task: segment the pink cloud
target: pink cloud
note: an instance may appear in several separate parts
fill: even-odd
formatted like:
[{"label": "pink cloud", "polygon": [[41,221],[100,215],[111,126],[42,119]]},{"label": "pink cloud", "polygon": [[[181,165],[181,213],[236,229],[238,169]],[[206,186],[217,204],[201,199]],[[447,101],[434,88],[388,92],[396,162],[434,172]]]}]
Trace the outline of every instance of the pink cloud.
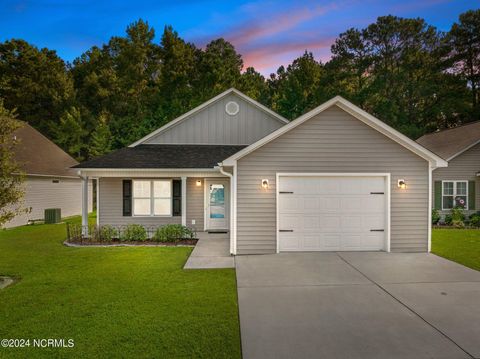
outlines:
[{"label": "pink cloud", "polygon": [[265,74],[267,70],[272,71],[279,62],[279,60],[289,60],[286,64],[290,63],[293,58],[301,56],[304,51],[312,51],[318,60],[327,61],[331,55],[329,51],[332,44],[335,40],[335,37],[327,37],[329,38],[316,39],[312,40],[269,44],[263,45],[259,45],[246,48],[241,51],[245,66],[246,67],[252,66],[257,70]]},{"label": "pink cloud", "polygon": [[319,16],[323,15],[333,8],[337,8],[335,4],[324,6],[317,6],[313,8],[305,8],[297,9],[292,11],[279,13],[271,17],[266,21],[256,19],[247,22],[222,35],[228,40],[237,46],[240,46],[262,38],[271,36],[291,29],[304,22]]}]

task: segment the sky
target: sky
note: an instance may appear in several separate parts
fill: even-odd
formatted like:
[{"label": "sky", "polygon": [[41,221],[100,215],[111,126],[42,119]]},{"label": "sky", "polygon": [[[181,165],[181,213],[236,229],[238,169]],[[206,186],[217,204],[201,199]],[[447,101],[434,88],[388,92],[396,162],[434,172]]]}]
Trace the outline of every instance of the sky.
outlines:
[{"label": "sky", "polygon": [[360,29],[375,21],[376,17],[390,14],[403,17],[421,17],[442,31],[448,31],[453,22],[457,21],[459,14],[470,9],[480,8],[480,0],[366,0],[314,1],[259,0],[249,1],[235,0],[188,0],[166,1],[138,0],[132,1],[110,0],[106,1],[98,0],[0,0],[0,41],[15,38],[21,38],[37,46],[56,50],[60,57],[70,62],[94,45],[100,46],[108,41],[111,36],[123,36],[127,25],[141,18],[147,21],[156,31],[157,43],[165,25],[172,25],[182,38],[200,47],[212,40],[221,37],[231,42],[242,56],[246,67],[251,66],[265,75],[275,72],[280,65],[287,65],[306,50],[311,51],[318,60],[327,61],[330,57],[330,47],[339,34],[352,27]]}]

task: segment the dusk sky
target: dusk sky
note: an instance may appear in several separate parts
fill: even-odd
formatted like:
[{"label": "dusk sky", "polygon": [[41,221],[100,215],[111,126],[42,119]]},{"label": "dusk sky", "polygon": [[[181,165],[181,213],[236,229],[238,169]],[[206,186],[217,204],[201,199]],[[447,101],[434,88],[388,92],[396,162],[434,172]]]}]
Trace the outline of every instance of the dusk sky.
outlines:
[{"label": "dusk sky", "polygon": [[184,40],[203,46],[212,39],[223,37],[232,43],[243,57],[246,66],[253,66],[265,75],[275,71],[281,64],[286,65],[307,50],[312,51],[317,59],[326,60],[330,57],[330,46],[338,34],[351,27],[361,28],[375,21],[378,16],[391,14],[403,17],[421,17],[439,29],[447,31],[461,12],[480,7],[480,0],[402,0],[288,1],[259,0],[255,1],[150,1],[146,0],[126,1],[77,0],[73,1],[50,0],[24,1],[0,0],[0,41],[15,38],[21,38],[40,47],[55,49],[64,60],[71,61],[94,45],[101,45],[115,35],[124,35],[126,26],[141,17],[155,28],[158,42],[165,24],[171,24]]}]

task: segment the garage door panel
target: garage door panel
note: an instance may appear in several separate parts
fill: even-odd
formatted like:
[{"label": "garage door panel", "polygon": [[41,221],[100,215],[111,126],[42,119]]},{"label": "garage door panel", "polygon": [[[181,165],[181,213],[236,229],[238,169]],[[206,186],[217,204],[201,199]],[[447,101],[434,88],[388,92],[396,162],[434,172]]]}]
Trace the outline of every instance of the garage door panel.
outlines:
[{"label": "garage door panel", "polygon": [[279,233],[279,247],[281,251],[318,251],[361,250],[383,250],[385,246],[386,224],[386,181],[384,177],[325,177],[321,176],[297,177],[279,177],[279,189],[289,193],[279,193],[279,228],[294,231]]}]

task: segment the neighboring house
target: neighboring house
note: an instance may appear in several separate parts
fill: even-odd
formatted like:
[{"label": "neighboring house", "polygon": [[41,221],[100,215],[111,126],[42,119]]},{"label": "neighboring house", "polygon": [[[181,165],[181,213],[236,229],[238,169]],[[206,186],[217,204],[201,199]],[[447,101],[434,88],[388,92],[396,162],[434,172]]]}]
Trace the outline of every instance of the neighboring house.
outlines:
[{"label": "neighboring house", "polygon": [[480,121],[475,122],[425,135],[418,139],[417,142],[431,151],[437,154],[448,162],[448,167],[436,169],[433,173],[433,179],[434,183],[433,192],[433,208],[438,209],[442,217],[450,212],[453,207],[458,206],[464,208],[466,213],[470,214],[474,213],[480,209]]},{"label": "neighboring house", "polygon": [[[60,208],[63,217],[81,214],[81,193],[82,189],[81,180],[76,170],[69,168],[79,163],[31,126],[25,123],[23,127],[17,130],[14,134],[19,143],[14,149],[14,158],[26,174],[24,186],[25,192],[23,203],[23,207],[32,209],[30,213],[16,216],[12,221],[6,223],[5,227],[13,227],[27,224],[30,220],[39,220],[44,218],[44,209],[49,208]],[[90,198],[89,205],[90,210],[92,202]]]},{"label": "neighboring house", "polygon": [[86,185],[88,178],[99,178],[98,223],[116,225],[136,223],[151,227],[176,222],[193,227],[199,231],[229,231],[231,254],[255,254],[285,251],[337,251],[341,250],[430,251],[430,230],[431,172],[434,168],[447,166],[446,161],[344,99],[336,97],[290,123],[257,102],[233,89],[219,95],[129,146],[102,157],[78,165]]}]

